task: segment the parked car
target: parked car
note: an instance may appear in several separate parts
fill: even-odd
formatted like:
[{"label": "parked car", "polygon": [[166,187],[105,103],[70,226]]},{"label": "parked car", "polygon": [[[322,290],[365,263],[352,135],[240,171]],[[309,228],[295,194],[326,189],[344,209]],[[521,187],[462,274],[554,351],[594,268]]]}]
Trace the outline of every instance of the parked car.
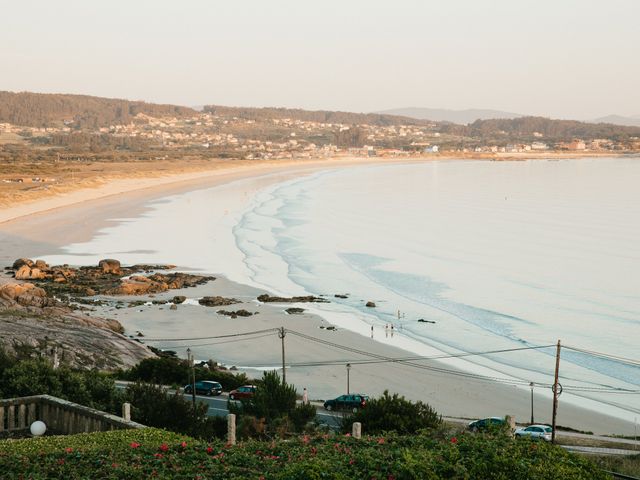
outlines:
[{"label": "parked car", "polygon": [[[212,396],[216,396],[222,394],[222,386],[219,382],[213,381],[208,381],[199,381],[195,383],[195,388],[196,394],[203,395]],[[188,385],[184,386],[184,392],[189,394],[193,392],[193,384]]]},{"label": "parked car", "polygon": [[541,439],[547,441],[551,441],[552,435],[552,428],[549,426],[536,424],[538,425],[531,425],[525,428],[518,428],[514,433],[516,437],[528,437],[534,439]]},{"label": "parked car", "polygon": [[250,398],[254,395],[256,390],[256,386],[252,385],[245,385],[233,390],[229,394],[229,399],[234,400]]},{"label": "parked car", "polygon": [[334,399],[328,400],[324,402],[324,408],[329,411],[336,410],[348,410],[356,413],[359,409],[364,407],[369,399],[368,396],[361,394],[350,394],[348,395],[342,395]]},{"label": "parked car", "polygon": [[488,417],[490,418],[480,419],[469,423],[467,428],[474,432],[485,430],[492,428],[502,427],[506,425],[506,421],[505,418],[499,417]]}]

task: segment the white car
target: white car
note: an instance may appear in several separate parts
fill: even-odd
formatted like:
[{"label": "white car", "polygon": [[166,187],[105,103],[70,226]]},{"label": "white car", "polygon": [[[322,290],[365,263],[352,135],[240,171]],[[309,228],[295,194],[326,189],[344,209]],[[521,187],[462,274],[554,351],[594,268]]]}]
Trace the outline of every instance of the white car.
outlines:
[{"label": "white car", "polygon": [[529,437],[533,439],[541,439],[547,441],[551,441],[552,435],[552,428],[546,425],[531,425],[525,428],[518,428],[514,433],[516,437]]}]

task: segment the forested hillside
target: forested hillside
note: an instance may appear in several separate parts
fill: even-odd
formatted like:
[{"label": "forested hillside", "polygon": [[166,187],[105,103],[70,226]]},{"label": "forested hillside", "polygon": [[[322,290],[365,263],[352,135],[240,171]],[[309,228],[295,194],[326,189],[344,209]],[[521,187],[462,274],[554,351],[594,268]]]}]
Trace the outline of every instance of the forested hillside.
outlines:
[{"label": "forested hillside", "polygon": [[427,125],[434,122],[406,117],[374,113],[356,113],[336,111],[313,111],[300,109],[274,108],[231,107],[212,105],[204,106],[204,111],[221,116],[228,116],[241,118],[249,120],[282,119],[286,118],[296,120],[322,123],[353,124],[363,124],[380,126],[401,125]]},{"label": "forested hillside", "polygon": [[192,108],[170,105],[164,105],[128,100],[103,98],[83,95],[59,94],[43,94],[27,92],[16,93],[4,91],[0,91],[0,121],[17,125],[36,127],[59,126],[64,122],[71,123],[78,128],[95,128],[118,124],[130,123],[135,115],[141,113],[155,117],[170,116],[189,116],[196,113]]},{"label": "forested hillside", "polygon": [[557,120],[541,117],[523,117],[512,119],[500,119],[478,120],[466,126],[450,124],[442,126],[440,131],[454,135],[497,141],[507,138],[521,141],[534,140],[539,133],[547,141],[570,141],[575,138],[590,139],[600,138],[624,141],[632,137],[640,137],[640,127],[632,127],[601,123],[595,124],[569,120]]}]

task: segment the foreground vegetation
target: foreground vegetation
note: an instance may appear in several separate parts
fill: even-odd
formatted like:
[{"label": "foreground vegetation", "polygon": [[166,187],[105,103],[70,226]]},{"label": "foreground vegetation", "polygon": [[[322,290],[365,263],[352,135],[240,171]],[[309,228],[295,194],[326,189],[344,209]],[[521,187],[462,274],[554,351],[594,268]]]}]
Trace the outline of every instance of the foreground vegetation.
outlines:
[{"label": "foreground vegetation", "polygon": [[313,436],[305,435],[279,441],[248,441],[231,447],[220,440],[208,443],[154,429],[123,431],[29,440],[0,442],[0,469],[7,478],[116,478],[120,479],[163,478],[237,479],[252,478],[277,479],[442,479],[605,479],[609,477],[589,461],[542,442],[516,441],[506,436],[461,435],[457,437],[438,438],[428,433],[408,436],[382,435],[355,439],[349,436],[328,434]]}]

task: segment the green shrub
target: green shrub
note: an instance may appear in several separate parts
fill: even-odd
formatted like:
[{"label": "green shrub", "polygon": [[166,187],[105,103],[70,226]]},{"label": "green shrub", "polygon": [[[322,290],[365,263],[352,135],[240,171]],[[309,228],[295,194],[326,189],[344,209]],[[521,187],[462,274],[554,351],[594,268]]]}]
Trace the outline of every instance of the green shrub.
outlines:
[{"label": "green shrub", "polygon": [[46,394],[65,399],[83,405],[112,413],[118,413],[122,401],[122,395],[115,387],[114,381],[107,375],[96,371],[76,370],[65,367],[54,369],[46,359],[37,358],[17,361],[11,361],[6,357],[0,360],[4,365],[0,373],[0,397],[17,397]]},{"label": "green shrub", "polygon": [[441,424],[441,417],[428,405],[420,401],[414,403],[397,394],[390,395],[386,390],[381,397],[369,400],[366,405],[355,414],[343,417],[342,424],[343,431],[347,432],[351,431],[351,427],[354,422],[361,422],[363,431],[369,434],[374,434],[393,431],[402,434],[412,434],[424,429],[437,429]]},{"label": "green shrub", "polygon": [[302,436],[282,441],[248,441],[232,447],[219,440],[208,443],[154,429],[143,429],[62,437],[48,437],[30,440],[0,442],[0,471],[3,478],[99,478],[136,479],[153,477],[164,479],[243,479],[250,478],[279,479],[376,479],[380,480],[439,479],[527,480],[541,478],[579,480],[605,480],[607,476],[588,460],[544,442],[521,441],[502,436],[497,437],[468,435],[442,440],[423,435],[393,436],[370,436],[357,440],[347,436]]}]

